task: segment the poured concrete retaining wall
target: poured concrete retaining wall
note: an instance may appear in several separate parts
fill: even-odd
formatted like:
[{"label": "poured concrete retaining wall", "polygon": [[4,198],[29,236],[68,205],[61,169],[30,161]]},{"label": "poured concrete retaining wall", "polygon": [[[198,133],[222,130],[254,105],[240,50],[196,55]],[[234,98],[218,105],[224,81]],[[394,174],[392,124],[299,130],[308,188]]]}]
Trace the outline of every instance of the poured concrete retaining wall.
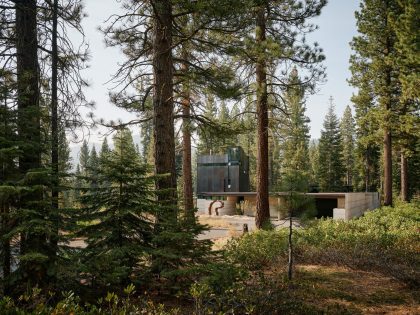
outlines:
[{"label": "poured concrete retaining wall", "polygon": [[[236,199],[234,200],[222,200],[223,204],[224,202],[224,207],[219,209],[218,211],[219,215],[235,215],[236,213]],[[197,202],[198,214],[207,214],[208,216],[208,209],[210,205],[214,200],[198,199],[197,198]],[[212,215],[216,215],[216,208],[220,207],[221,206],[220,202],[216,202],[212,205],[211,212]]]},{"label": "poured concrete retaining wall", "polygon": [[[253,196],[245,196],[244,205],[244,215],[251,216],[255,216],[256,210],[256,198]],[[278,208],[279,198],[277,197],[269,197],[269,204],[270,216],[273,217],[278,217]]]},{"label": "poured concrete retaining wall", "polygon": [[348,220],[352,218],[358,217],[368,210],[372,210],[377,208],[380,206],[379,193],[373,193],[346,193],[345,200],[345,217],[344,219]]},{"label": "poured concrete retaining wall", "polygon": [[[363,215],[364,212],[378,208],[380,206],[379,193],[368,192],[370,193],[319,193],[320,198],[328,194],[327,198],[337,198],[337,208],[333,208],[333,218],[347,220]],[[232,215],[236,214],[236,204],[238,199],[237,195],[233,196],[227,196],[227,200],[223,200],[224,208],[219,209],[219,215]],[[256,199],[255,195],[245,195],[242,207],[243,207],[244,215],[251,216],[255,216],[256,208],[255,199]],[[278,212],[279,206],[282,197],[273,196],[269,198],[270,212],[270,216],[277,218],[279,214]],[[208,206],[215,200],[197,199],[198,214],[208,214]],[[215,208],[220,207],[220,203],[218,201],[212,205],[212,215],[215,215]],[[314,198],[318,198],[316,193],[311,194]]]}]

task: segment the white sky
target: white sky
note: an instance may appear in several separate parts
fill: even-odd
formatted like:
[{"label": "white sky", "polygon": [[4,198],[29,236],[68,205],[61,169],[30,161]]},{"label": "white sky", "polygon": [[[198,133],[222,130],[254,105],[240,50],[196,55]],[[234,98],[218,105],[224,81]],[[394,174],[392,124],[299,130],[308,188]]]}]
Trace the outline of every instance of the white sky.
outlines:
[{"label": "white sky", "polygon": [[[350,104],[350,100],[353,90],[346,81],[350,76],[349,67],[349,59],[351,52],[349,43],[356,32],[354,13],[359,7],[359,0],[329,0],[320,17],[313,20],[320,28],[308,38],[310,42],[317,41],[324,50],[326,57],[324,64],[327,68],[327,82],[319,86],[319,92],[315,95],[309,97],[307,103],[307,115],[311,120],[311,138],[319,138],[323,120],[327,110],[329,96],[334,97],[337,113],[340,117],[346,106]],[[106,83],[117,68],[117,64],[123,61],[124,57],[117,48],[105,48],[102,32],[101,34],[98,29],[110,15],[119,11],[120,1],[112,0],[85,0],[85,11],[88,15],[83,22],[86,38],[89,43],[91,56],[90,68],[84,71],[84,76],[92,85],[86,89],[86,97],[96,103],[95,116],[107,120],[117,120],[128,121],[136,116],[118,108],[110,103],[108,97],[108,92],[112,85]],[[99,134],[105,131],[98,129],[91,131],[90,142],[100,142],[102,138]],[[138,128],[134,128],[134,135],[138,134]]]}]

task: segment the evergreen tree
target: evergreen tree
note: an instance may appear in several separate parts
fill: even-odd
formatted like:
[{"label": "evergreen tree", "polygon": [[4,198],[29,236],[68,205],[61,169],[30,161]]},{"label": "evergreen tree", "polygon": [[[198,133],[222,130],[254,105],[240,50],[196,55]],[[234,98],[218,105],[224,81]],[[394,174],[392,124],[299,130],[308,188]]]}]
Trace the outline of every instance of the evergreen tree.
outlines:
[{"label": "evergreen tree", "polygon": [[153,157],[154,146],[153,143],[153,124],[152,120],[147,120],[140,125],[140,133],[141,139],[140,143],[141,147],[141,155],[144,163],[151,164],[154,162]]},{"label": "evergreen tree", "polygon": [[17,127],[17,110],[12,106],[11,97],[12,92],[11,85],[15,84],[12,74],[7,71],[0,70],[0,165],[1,169],[0,172],[0,253],[2,276],[2,280],[0,284],[2,292],[6,295],[11,293],[12,285],[11,279],[13,255],[11,242],[13,237],[9,234],[16,225],[16,210],[19,193],[19,173],[17,161],[19,154]]},{"label": "evergreen tree", "polygon": [[342,155],[342,143],[339,125],[339,121],[335,113],[332,97],[330,99],[330,105],[323,124],[323,130],[321,130],[321,136],[319,142],[319,177],[320,189],[323,191],[340,191],[342,188],[344,173],[344,169],[342,163],[343,158]]},{"label": "evergreen tree", "polygon": [[253,69],[248,73],[250,82],[255,82],[252,88],[256,99],[257,151],[256,189],[257,193],[256,202],[256,226],[261,229],[269,220],[269,154],[268,149],[269,117],[268,90],[276,99],[276,103],[281,103],[277,99],[280,91],[286,87],[284,75],[284,71],[269,71],[273,69],[286,69],[294,64],[307,70],[311,74],[303,79],[309,87],[316,81],[323,77],[323,70],[317,64],[325,58],[316,45],[312,47],[306,44],[304,38],[306,33],[311,32],[314,28],[307,20],[318,15],[326,2],[322,0],[308,0],[303,3],[299,1],[289,1],[283,4],[276,1],[267,0],[263,1],[250,1],[249,6],[244,6],[245,12],[241,21],[244,25],[241,32],[235,32],[232,37],[239,39],[238,44],[244,50],[236,53],[240,54],[239,62],[246,70]]},{"label": "evergreen tree", "polygon": [[403,101],[412,100],[417,100],[417,107],[420,94],[419,88],[420,82],[420,75],[419,71],[413,71],[413,69],[418,69],[420,62],[419,48],[420,36],[418,31],[420,26],[420,23],[418,18],[420,13],[420,4],[415,0],[399,0],[398,3],[401,8],[400,14],[393,13],[391,17],[392,22],[396,35],[396,47],[398,54],[397,63],[399,67],[399,79],[401,83],[402,97]]},{"label": "evergreen tree", "polygon": [[317,140],[312,139],[310,142],[308,151],[309,151],[310,174],[309,181],[311,188],[309,188],[315,192],[318,191],[319,185],[319,144]]},{"label": "evergreen tree", "polygon": [[58,164],[58,168],[60,181],[59,186],[60,191],[59,199],[61,202],[61,207],[66,208],[72,208],[73,206],[72,192],[70,190],[71,181],[70,177],[70,173],[72,169],[72,160],[70,154],[70,150],[69,145],[64,128],[60,128],[58,136],[58,155],[59,159]]},{"label": "evergreen tree", "polygon": [[[17,280],[14,286],[16,291],[23,290],[35,285],[44,286],[54,283],[57,275],[56,260],[58,252],[60,215],[59,206],[60,191],[64,182],[59,179],[65,172],[59,174],[62,161],[60,157],[60,134],[62,126],[74,126],[78,120],[77,106],[83,97],[81,86],[87,85],[80,77],[81,64],[78,62],[85,57],[80,46],[77,50],[67,35],[68,26],[79,28],[82,11],[78,0],[64,1],[58,6],[58,1],[40,2],[31,0],[13,1],[6,0],[2,2],[0,24],[1,34],[0,38],[1,54],[1,68],[12,71],[16,84],[8,84],[8,90],[12,92],[9,101],[14,103],[13,107],[17,107],[17,133],[20,139],[17,144],[20,152],[17,158],[20,171],[16,173],[22,186],[19,197],[20,202],[16,206],[15,226],[10,232],[10,237],[19,241],[15,259],[19,260],[18,268],[14,271],[13,278]],[[57,64],[66,75],[57,76]],[[62,105],[59,111],[58,94]]]},{"label": "evergreen tree", "polygon": [[100,160],[96,152],[96,149],[93,145],[89,156],[87,168],[88,172],[88,175],[90,182],[91,187],[94,188],[98,186],[98,177],[97,173],[100,166]]},{"label": "evergreen tree", "polygon": [[378,108],[374,105],[372,87],[369,82],[367,72],[365,75],[352,77],[350,82],[359,86],[358,93],[351,98],[355,108],[356,134],[357,141],[355,150],[356,156],[357,179],[356,188],[360,191],[378,191],[380,184],[380,144],[380,136],[378,128]]},{"label": "evergreen tree", "polygon": [[103,160],[104,161],[106,157],[111,151],[111,150],[108,144],[107,138],[105,137],[103,141],[101,146],[101,150],[99,154],[99,163],[101,164]]},{"label": "evergreen tree", "polygon": [[73,179],[73,190],[72,188],[73,193],[74,207],[79,206],[79,203],[81,195],[81,190],[83,186],[83,183],[81,178],[82,176],[79,164],[77,164]]},{"label": "evergreen tree", "polygon": [[289,80],[289,87],[284,95],[285,107],[286,112],[281,119],[280,136],[281,142],[280,146],[282,159],[281,164],[281,173],[290,178],[287,173],[299,171],[301,175],[309,180],[309,169],[310,167],[308,158],[309,152],[309,141],[310,137],[309,132],[309,119],[305,114],[306,109],[304,101],[304,89],[301,83],[296,69],[294,69],[291,74]]},{"label": "evergreen tree", "polygon": [[345,110],[342,118],[340,122],[340,130],[342,138],[342,146],[343,150],[342,154],[343,160],[343,165],[345,172],[345,180],[344,182],[347,187],[352,189],[354,175],[354,171],[355,145],[355,125],[350,106],[347,106]]},{"label": "evergreen tree", "polygon": [[382,150],[383,162],[383,192],[385,205],[392,205],[392,135],[395,124],[395,116],[399,103],[400,88],[398,71],[398,53],[396,49],[396,35],[392,20],[392,16],[399,16],[401,13],[401,8],[397,0],[365,0],[361,2],[360,11],[356,12],[357,27],[360,34],[354,38],[351,44],[355,54],[351,57],[352,85],[361,88],[368,83],[377,103],[377,118],[382,134],[382,138],[383,146]]},{"label": "evergreen tree", "polygon": [[245,153],[248,157],[249,161],[248,166],[249,170],[250,184],[250,191],[255,191],[256,187],[256,165],[257,161],[256,157],[257,155],[256,136],[255,113],[254,109],[255,105],[251,98],[246,101],[244,112],[240,119],[240,123],[241,129],[239,133],[239,137],[238,144],[243,148]]},{"label": "evergreen tree", "polygon": [[88,176],[88,170],[90,153],[88,144],[86,140],[84,140],[82,146],[80,150],[79,157],[79,163],[80,169],[82,176]]},{"label": "evergreen tree", "polygon": [[120,129],[114,137],[114,150],[103,156],[101,167],[96,169],[99,185],[104,181],[110,182],[109,186],[90,187],[83,189],[84,193],[80,198],[83,206],[79,221],[88,223],[79,227],[78,236],[86,238],[87,247],[83,252],[83,262],[84,270],[91,280],[93,286],[121,288],[137,278],[144,275],[144,268],[150,254],[153,226],[153,222],[158,206],[153,199],[154,193],[152,189],[154,178],[147,176],[148,170],[137,155],[130,131],[126,129]]},{"label": "evergreen tree", "polygon": [[[215,127],[213,129],[211,125],[202,124],[198,128],[198,133],[199,141],[197,147],[197,154],[202,154],[219,153],[217,146],[217,139],[221,136],[217,134]],[[203,118],[209,121],[213,121],[217,115],[217,109],[214,96],[207,92],[203,111]]]},{"label": "evergreen tree", "polygon": [[417,171],[410,168],[410,164],[416,164],[415,160],[410,163],[410,160],[418,158],[416,152],[420,136],[420,114],[419,90],[420,80],[420,76],[419,71],[413,71],[413,69],[419,69],[420,65],[419,49],[420,37],[418,30],[420,26],[418,17],[420,13],[420,5],[417,1],[410,0],[406,1],[397,1],[401,8],[401,15],[395,14],[391,17],[396,35],[396,43],[395,45],[398,55],[397,63],[399,72],[399,79],[401,86],[401,102],[398,112],[398,119],[396,131],[397,145],[400,155],[399,160],[400,177],[399,181],[400,185],[400,198],[407,202],[411,196],[410,192],[418,186],[412,187],[413,183],[410,179],[410,173],[414,173]]}]

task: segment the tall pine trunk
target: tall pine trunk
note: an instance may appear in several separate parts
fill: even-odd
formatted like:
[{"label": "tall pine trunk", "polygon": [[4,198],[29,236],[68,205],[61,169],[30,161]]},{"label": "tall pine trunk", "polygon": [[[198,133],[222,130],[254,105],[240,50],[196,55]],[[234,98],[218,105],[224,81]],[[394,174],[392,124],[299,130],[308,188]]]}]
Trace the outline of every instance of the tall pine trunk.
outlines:
[{"label": "tall pine trunk", "polygon": [[400,156],[401,162],[401,172],[400,176],[401,186],[400,197],[402,201],[408,202],[408,163],[407,158],[403,152],[402,151]]},{"label": "tall pine trunk", "polygon": [[154,128],[154,147],[155,169],[156,175],[160,176],[156,181],[156,188],[159,192],[158,196],[158,200],[170,206],[174,209],[174,215],[176,215],[176,184],[175,161],[174,119],[173,108],[174,110],[173,93],[173,68],[172,45],[172,6],[171,1],[163,0],[154,0],[153,5],[155,11],[153,49],[153,63],[154,85],[153,102],[154,116],[153,120]]},{"label": "tall pine trunk", "polygon": [[[385,112],[383,125],[384,125],[383,145],[384,145],[383,149],[384,161],[383,159],[384,175],[384,206],[392,206],[392,139],[390,126],[391,122],[390,112],[392,108],[391,103],[392,101],[391,70],[388,65],[384,72],[385,78],[385,83],[383,95],[381,100],[384,112]],[[390,36],[388,33],[386,40],[386,45],[384,53],[387,58],[391,52],[392,46]],[[385,16],[385,25],[389,25],[388,16]],[[388,1],[385,1],[386,7],[388,6]]]},{"label": "tall pine trunk", "polygon": [[58,217],[59,199],[59,149],[58,126],[58,90],[57,86],[58,76],[58,51],[57,42],[58,8],[58,0],[54,0],[53,5],[52,43],[52,65],[51,88],[51,142],[52,140],[51,151],[52,177],[51,198],[52,196],[52,208],[55,227],[54,236],[51,242],[53,255],[57,254],[59,221]]},{"label": "tall pine trunk", "polygon": [[[41,168],[41,143],[40,120],[39,95],[39,69],[37,55],[37,15],[36,0],[18,0],[16,4],[16,42],[17,64],[18,108],[18,128],[19,138],[21,145],[21,154],[19,158],[19,170],[23,176],[31,169]],[[45,251],[46,242],[45,235],[36,231],[25,231],[21,236],[21,254],[26,254],[29,252],[41,252]],[[26,285],[30,287],[45,281],[46,271],[45,265],[32,261],[22,265]],[[22,206],[31,208],[43,198],[38,192],[26,193]],[[37,214],[38,218],[42,217],[42,214]]]},{"label": "tall pine trunk", "polygon": [[391,133],[389,129],[385,127],[384,134],[384,161],[383,159],[384,165],[384,206],[388,206],[392,205],[392,142]]},{"label": "tall pine trunk", "polygon": [[[11,268],[11,248],[10,239],[3,236],[8,234],[12,226],[10,215],[10,207],[8,198],[3,198],[5,199],[0,199],[1,211],[0,221],[1,248],[3,255],[1,264],[3,272],[3,295],[9,295],[9,279]],[[0,111],[3,125],[2,127],[1,136],[6,137],[11,137],[14,132],[12,126],[9,126],[10,120],[10,116],[8,115],[9,109],[7,104],[8,96],[6,89],[4,91],[4,109],[0,107]],[[7,160],[3,160],[1,167],[0,174],[0,181],[6,182],[7,173],[9,170],[8,168],[13,166],[12,158],[8,158]]]},{"label": "tall pine trunk", "polygon": [[[188,83],[185,83],[183,87],[182,98],[182,109],[183,119],[182,123],[183,151],[182,159],[183,167],[182,166],[183,174],[183,203],[185,214],[190,217],[194,215],[193,193],[192,172],[191,147],[191,121],[190,117],[191,111],[190,91],[189,88]],[[182,68],[186,71],[188,66],[185,63]]]},{"label": "tall pine trunk", "polygon": [[[269,210],[269,182],[268,177],[269,173],[268,166],[268,115],[267,92],[266,58],[264,51],[258,51],[259,55],[257,57],[256,72],[257,94],[257,145],[258,149],[257,158],[257,176],[256,189],[257,193],[256,198],[256,216],[255,220],[257,228],[261,229],[265,224],[269,222],[270,217]],[[261,48],[266,38],[266,30],[265,7],[261,6],[257,11],[256,22],[256,39],[257,49]]]}]

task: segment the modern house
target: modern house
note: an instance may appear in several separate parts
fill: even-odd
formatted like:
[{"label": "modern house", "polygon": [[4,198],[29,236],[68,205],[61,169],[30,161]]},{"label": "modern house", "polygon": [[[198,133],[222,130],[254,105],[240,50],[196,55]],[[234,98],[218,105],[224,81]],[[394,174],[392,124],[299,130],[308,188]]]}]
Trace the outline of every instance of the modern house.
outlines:
[{"label": "modern house", "polygon": [[[216,155],[203,155],[198,157],[197,162],[197,204],[198,212],[202,214],[221,215],[232,215],[237,214],[240,210],[244,215],[255,216],[255,211],[256,192],[249,192],[249,167],[248,158],[240,146],[232,148],[228,148],[226,154]],[[346,220],[363,215],[365,211],[372,210],[380,206],[379,193],[375,192],[324,192],[320,193],[306,193],[314,199],[318,217],[331,217],[335,219],[342,219]],[[282,204],[287,193],[283,192],[272,192],[269,197],[270,213],[271,217],[279,217]]]}]

